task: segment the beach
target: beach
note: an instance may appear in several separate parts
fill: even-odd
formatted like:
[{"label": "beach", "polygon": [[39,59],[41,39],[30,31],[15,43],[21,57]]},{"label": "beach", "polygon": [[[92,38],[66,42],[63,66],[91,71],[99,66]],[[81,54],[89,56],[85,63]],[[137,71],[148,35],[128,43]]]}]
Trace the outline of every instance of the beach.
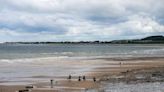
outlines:
[{"label": "beach", "polygon": [[96,0],[0,0],[0,92],[164,92],[164,11],[164,0]]},{"label": "beach", "polygon": [[[25,89],[25,86],[32,85],[36,87],[31,90],[31,92],[82,92],[110,92],[109,90],[113,91],[110,88],[112,84],[119,87],[124,84],[136,86],[140,84],[146,83],[151,86],[152,83],[152,87],[156,82],[159,85],[163,85],[164,77],[164,58],[162,57],[132,57],[130,58],[102,58],[90,59],[91,63],[87,64],[88,67],[93,67],[93,68],[82,73],[79,76],[83,76],[84,75],[86,76],[86,80],[81,79],[81,81],[78,81],[78,77],[77,73],[76,75],[72,75],[72,79],[68,79],[67,80],[68,76],[33,76],[29,78],[33,80],[42,79],[42,81],[32,81],[35,83],[27,84],[26,84],[27,81],[22,80],[22,83],[17,85],[16,83],[10,85],[10,81],[9,83],[1,81],[0,92],[14,92],[21,89]],[[84,62],[72,62],[71,64],[77,65],[86,66],[85,60]],[[152,92],[159,92],[159,90],[161,90],[160,92],[164,91],[164,89],[163,88],[159,86],[159,89],[154,91],[152,89]],[[54,80],[53,88],[50,88],[50,79]],[[96,82],[93,81],[93,77],[96,77]],[[150,92],[151,87],[147,88]],[[102,62],[96,62],[100,60]],[[23,82],[25,82],[25,84],[23,84]],[[115,89],[119,90],[117,88],[117,87]],[[119,91],[117,92],[121,92],[123,91]],[[149,91],[145,91],[143,92],[147,92]],[[7,83],[7,85],[4,84]]]},{"label": "beach", "polygon": [[[152,45],[146,44],[142,45],[138,44],[133,44],[129,45],[117,44],[52,44],[54,45],[48,44],[1,44],[0,47],[0,92],[15,92],[19,90],[28,90],[24,87],[33,86],[33,88],[28,91],[35,92],[114,92],[112,91],[121,92],[142,92],[136,88],[140,87],[141,90],[146,90],[143,92],[163,92],[164,65],[164,45],[160,44],[156,44]],[[53,83],[51,84],[51,79]]]}]

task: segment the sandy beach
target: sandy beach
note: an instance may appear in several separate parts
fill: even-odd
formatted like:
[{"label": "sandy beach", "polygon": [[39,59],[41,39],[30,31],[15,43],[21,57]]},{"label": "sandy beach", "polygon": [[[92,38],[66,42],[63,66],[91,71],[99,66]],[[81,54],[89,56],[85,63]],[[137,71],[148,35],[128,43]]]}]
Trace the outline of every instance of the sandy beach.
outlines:
[{"label": "sandy beach", "polygon": [[0,92],[164,92],[164,11],[164,0],[0,0]]},{"label": "sandy beach", "polygon": [[[72,78],[68,80],[68,76],[57,76],[59,77],[51,76],[34,76],[31,78],[35,78],[52,79],[56,80],[53,84],[53,88],[50,88],[50,83],[49,81],[45,82],[39,82],[39,81],[31,85],[36,86],[29,92],[79,92],[91,90],[96,90],[93,92],[104,92],[103,86],[102,83],[121,83],[119,82],[128,83],[146,83],[163,82],[164,80],[164,58],[160,57],[153,58],[151,57],[146,57],[142,58],[133,58],[125,59],[127,58],[118,59],[114,59],[108,58],[104,59],[98,58],[104,62],[95,63],[89,65],[91,66],[100,65],[97,67],[95,67],[89,71],[84,73],[83,75],[76,76],[72,76]],[[0,88],[0,92],[15,92],[19,90],[24,89],[28,85],[1,85]],[[84,80],[78,81],[78,77],[84,75],[86,76],[86,80]],[[96,82],[93,81],[93,77],[95,77],[96,78]],[[56,79],[60,78],[61,79],[57,80]],[[81,62],[77,63],[80,64],[80,63]]]}]

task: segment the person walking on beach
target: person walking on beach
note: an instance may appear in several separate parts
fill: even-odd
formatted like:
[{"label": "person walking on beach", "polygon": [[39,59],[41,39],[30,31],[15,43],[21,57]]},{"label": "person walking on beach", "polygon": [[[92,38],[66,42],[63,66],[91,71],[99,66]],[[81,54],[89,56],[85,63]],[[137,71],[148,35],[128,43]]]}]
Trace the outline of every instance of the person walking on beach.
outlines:
[{"label": "person walking on beach", "polygon": [[85,75],[84,77],[83,75],[83,81],[87,80],[86,79]]},{"label": "person walking on beach", "polygon": [[94,77],[93,76],[93,81],[96,82],[96,78]]},{"label": "person walking on beach", "polygon": [[120,61],[119,64],[121,68],[122,63]]},{"label": "person walking on beach", "polygon": [[51,88],[53,88],[53,78],[52,80],[51,78],[50,83]]},{"label": "person walking on beach", "polygon": [[68,77],[69,81],[72,77],[70,74]]},{"label": "person walking on beach", "polygon": [[78,81],[81,81],[81,77],[80,75]]}]

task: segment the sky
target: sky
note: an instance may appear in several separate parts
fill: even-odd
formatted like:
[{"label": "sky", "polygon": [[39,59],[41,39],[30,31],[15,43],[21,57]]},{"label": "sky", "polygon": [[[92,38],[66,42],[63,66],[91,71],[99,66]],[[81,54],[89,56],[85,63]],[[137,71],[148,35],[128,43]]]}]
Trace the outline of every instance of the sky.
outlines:
[{"label": "sky", "polygon": [[153,35],[164,35],[164,0],[0,0],[0,42],[6,42],[29,41],[95,41],[93,40],[108,41],[118,39],[133,39],[140,38]]}]

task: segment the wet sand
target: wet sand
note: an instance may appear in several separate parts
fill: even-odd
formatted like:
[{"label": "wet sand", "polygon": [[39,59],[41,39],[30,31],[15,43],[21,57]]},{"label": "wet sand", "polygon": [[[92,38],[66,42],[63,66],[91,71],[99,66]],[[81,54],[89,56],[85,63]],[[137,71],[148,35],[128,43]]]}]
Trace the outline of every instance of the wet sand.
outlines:
[{"label": "wet sand", "polygon": [[[108,58],[104,59],[99,58],[100,60],[104,60],[105,61],[94,64],[93,65],[100,65],[97,67],[95,67],[91,70],[82,74],[86,76],[86,80],[84,81],[78,81],[78,76],[73,76],[71,80],[68,80],[67,77],[69,76],[61,76],[61,80],[57,80],[57,82],[54,82],[54,88],[50,88],[50,84],[49,81],[45,82],[38,82],[34,84],[32,84],[38,88],[34,88],[31,92],[58,92],[62,91],[67,92],[79,92],[91,89],[94,89],[101,91],[101,82],[108,82],[112,83],[119,82],[129,82],[127,83],[133,82],[137,83],[148,82],[163,82],[164,80],[164,58],[160,57],[146,57],[142,58],[132,58],[128,59],[126,58],[114,59]],[[0,86],[0,92],[15,92],[16,90],[23,89],[26,87],[24,86],[14,86],[7,86],[4,85]],[[57,77],[53,76],[34,76],[31,78],[47,78],[56,79]],[[96,82],[93,82],[93,77],[96,77]],[[90,64],[91,66],[92,66],[92,64]],[[58,77],[59,78],[60,78],[60,76]]]}]

